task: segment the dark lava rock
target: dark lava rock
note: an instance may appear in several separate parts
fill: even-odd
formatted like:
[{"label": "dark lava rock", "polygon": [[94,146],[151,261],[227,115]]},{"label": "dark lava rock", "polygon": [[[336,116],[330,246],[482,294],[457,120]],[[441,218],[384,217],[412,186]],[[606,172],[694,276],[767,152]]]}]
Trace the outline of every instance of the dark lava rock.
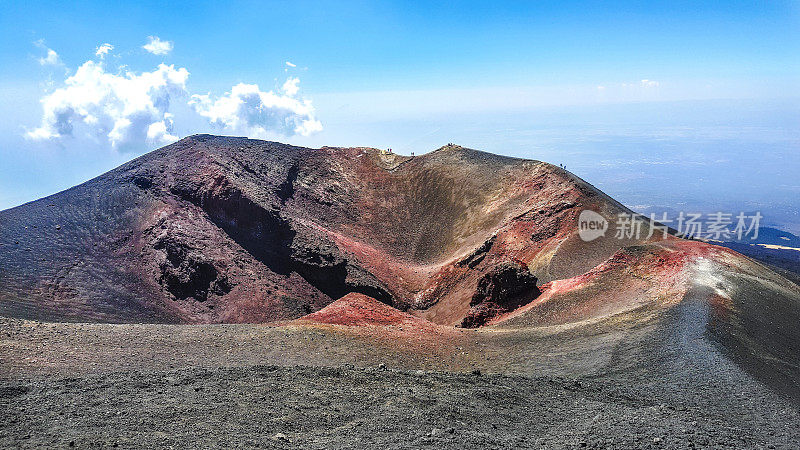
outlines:
[{"label": "dark lava rock", "polygon": [[537,279],[524,264],[516,261],[496,265],[492,270],[481,278],[478,282],[477,288],[470,303],[472,307],[469,313],[462,321],[462,327],[469,328],[479,327],[498,315],[512,310],[536,298],[540,293],[537,284]]},{"label": "dark lava rock", "polygon": [[471,269],[475,268],[485,257],[486,255],[491,249],[496,239],[496,236],[492,236],[489,240],[486,241],[469,255],[457,263],[461,267],[466,266]]},{"label": "dark lava rock", "polygon": [[513,261],[496,266],[479,280],[477,288],[470,303],[471,307],[483,303],[494,303],[504,307],[516,307],[520,305],[515,302],[522,294],[534,291],[538,294],[537,278],[533,276],[525,265],[517,261]]},{"label": "dark lava rock", "polygon": [[219,273],[210,260],[206,259],[202,253],[187,247],[184,243],[169,237],[163,237],[156,242],[154,249],[165,251],[165,259],[160,265],[161,273],[161,281],[170,293],[177,299],[193,298],[198,301],[206,301],[209,291],[219,295],[226,293],[231,289],[225,276]]}]

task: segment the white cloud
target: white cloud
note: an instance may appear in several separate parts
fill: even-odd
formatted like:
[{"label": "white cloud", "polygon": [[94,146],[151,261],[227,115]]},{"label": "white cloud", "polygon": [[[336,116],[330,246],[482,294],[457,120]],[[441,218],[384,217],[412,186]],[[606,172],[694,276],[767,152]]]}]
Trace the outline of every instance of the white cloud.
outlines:
[{"label": "white cloud", "polygon": [[173,115],[170,113],[164,113],[163,120],[151,123],[148,127],[147,132],[147,139],[154,142],[173,142],[179,138],[170,134],[173,128]]},{"label": "white cloud", "polygon": [[114,49],[114,46],[108,43],[104,43],[99,46],[96,49],[95,55],[98,57],[103,58],[112,50]]},{"label": "white cloud", "polygon": [[58,66],[63,64],[58,54],[53,50],[47,47],[44,42],[44,39],[40,39],[34,42],[35,46],[45,51],[45,56],[37,59],[40,65],[45,66]]},{"label": "white cloud", "polygon": [[294,64],[288,61],[285,62],[286,66],[291,67],[296,67],[296,64]]},{"label": "white cloud", "polygon": [[40,65],[45,66],[56,66],[63,65],[58,54],[53,50],[47,47],[45,43],[44,39],[40,39],[34,42],[35,46],[45,51],[45,57],[36,58]]},{"label": "white cloud", "polygon": [[106,71],[102,63],[87,60],[74,74],[65,80],[65,85],[42,97],[43,117],[40,126],[26,134],[29,139],[48,140],[73,136],[76,125],[83,127],[92,135],[107,140],[114,149],[123,149],[147,142],[166,144],[178,139],[172,132],[172,116],[168,111],[171,98],[186,95],[185,83],[190,73],[184,68],[177,69],[172,65],[160,64],[154,71],[138,73],[128,72],[123,75],[117,75]]},{"label": "white cloud", "polygon": [[155,55],[165,55],[169,53],[173,48],[173,43],[170,41],[162,41],[159,37],[155,36],[148,36],[148,43],[142,47],[147,51]]},{"label": "white cloud", "polygon": [[189,103],[197,113],[208,119],[211,123],[232,131],[244,132],[250,136],[258,138],[266,138],[271,131],[286,136],[297,135],[307,136],[322,130],[322,125],[315,117],[315,112],[310,100],[296,98],[299,80],[295,78],[289,78],[283,86],[283,94],[261,91],[257,85],[240,83],[232,87],[231,91],[214,99],[211,95],[193,95]]},{"label": "white cloud", "polygon": [[[263,92],[256,84],[239,83],[221,97],[211,94],[190,96],[188,102],[175,104],[174,99],[189,96],[186,86],[189,70],[162,63],[151,71],[136,72],[121,65],[113,72],[109,72],[103,59],[115,48],[110,44],[104,42],[95,49],[96,59],[84,62],[75,72],[68,72],[63,82],[52,86],[41,99],[43,113],[39,126],[25,131],[25,137],[32,140],[65,142],[65,138],[85,139],[108,144],[114,149],[138,151],[153,145],[164,145],[179,139],[173,123],[181,121],[181,132],[207,132],[209,124],[256,138],[275,136],[309,135],[322,130],[322,124],[315,118],[315,110],[311,101],[299,96],[299,78],[290,76],[276,91]],[[150,41],[158,47],[168,44],[154,37]],[[36,46],[48,50],[42,41],[36,41]],[[174,117],[173,112],[179,113],[180,118]]]},{"label": "white cloud", "polygon": [[651,87],[657,87],[659,86],[659,82],[651,80],[646,79],[642,79],[644,80],[641,80],[641,86],[648,88]]},{"label": "white cloud", "polygon": [[283,84],[282,89],[287,96],[293,97],[298,93],[299,89],[299,79],[295,77],[291,77],[286,80],[287,81]]},{"label": "white cloud", "polygon": [[47,49],[47,53],[46,56],[38,59],[39,63],[44,66],[47,65],[60,65],[61,63],[60,59],[58,55],[55,51],[51,49]]}]

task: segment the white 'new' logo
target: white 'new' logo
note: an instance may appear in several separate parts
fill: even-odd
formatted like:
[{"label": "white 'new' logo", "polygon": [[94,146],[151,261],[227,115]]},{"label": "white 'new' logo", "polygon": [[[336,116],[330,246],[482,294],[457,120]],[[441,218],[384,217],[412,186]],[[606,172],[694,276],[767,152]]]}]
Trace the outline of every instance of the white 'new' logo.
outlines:
[{"label": "white 'new' logo", "polygon": [[604,235],[608,229],[608,221],[601,215],[591,210],[583,210],[579,216],[578,223],[578,230],[580,238],[584,241],[588,242],[596,239]]}]

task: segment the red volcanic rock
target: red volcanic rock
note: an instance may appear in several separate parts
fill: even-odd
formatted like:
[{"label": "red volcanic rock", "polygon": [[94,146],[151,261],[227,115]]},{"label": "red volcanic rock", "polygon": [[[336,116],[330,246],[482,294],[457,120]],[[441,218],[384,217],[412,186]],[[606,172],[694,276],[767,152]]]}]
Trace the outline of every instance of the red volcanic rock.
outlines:
[{"label": "red volcanic rock", "polygon": [[[296,318],[320,309],[352,292],[360,293],[441,324],[456,325],[466,316],[478,280],[499,262],[517,259],[542,268],[535,259],[575,233],[572,220],[583,205],[613,214],[623,208],[565,171],[542,162],[503,157],[450,145],[414,159],[369,148],[334,148],[310,149],[257,140],[196,135],[150,153],[75,188],[0,213],[0,314],[33,319],[115,322],[268,322]],[[618,244],[587,256],[570,247],[580,258],[559,254],[549,256],[559,265],[547,269],[547,277],[560,278],[590,269],[623,244]]]},{"label": "red volcanic rock", "polygon": [[481,303],[472,307],[459,325],[464,328],[477,328],[484,325],[496,317],[500,316],[501,314],[509,312],[510,310],[492,302],[488,302],[484,303]]},{"label": "red volcanic rock", "polygon": [[365,295],[356,293],[350,293],[332,303],[321,310],[298,319],[297,322],[307,322],[354,326],[372,326],[409,325],[415,327],[421,327],[433,325],[428,322],[393,308]]},{"label": "red volcanic rock", "polygon": [[[637,287],[643,275],[630,273],[629,267],[650,264],[664,281],[674,270],[675,252],[645,246],[647,239],[619,239],[609,236],[587,243],[578,238],[576,223],[581,210],[591,209],[612,222],[617,214],[631,212],[589,184],[562,169],[543,162],[505,157],[452,145],[412,158],[368,148],[305,148],[251,139],[195,135],[154,151],[72,189],[0,213],[0,315],[42,320],[74,321],[199,323],[268,322],[296,319],[318,311],[344,298],[349,306],[355,293],[376,299],[367,305],[385,313],[401,311],[439,325],[477,325],[537,299],[536,281],[552,287],[593,277],[615,253],[614,284]],[[588,310],[603,310],[597,298],[581,303]],[[542,310],[543,318],[564,314]],[[377,316],[366,321],[381,323]]]}]

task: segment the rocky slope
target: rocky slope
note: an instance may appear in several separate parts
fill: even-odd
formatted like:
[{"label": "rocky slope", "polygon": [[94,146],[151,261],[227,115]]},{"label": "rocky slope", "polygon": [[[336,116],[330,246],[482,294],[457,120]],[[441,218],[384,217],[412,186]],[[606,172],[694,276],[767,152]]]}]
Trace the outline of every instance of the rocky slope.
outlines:
[{"label": "rocky slope", "polygon": [[[542,162],[507,158],[450,145],[414,159],[367,148],[306,149],[264,141],[199,135],[152,152],[78,187],[0,213],[0,441],[5,446],[134,446],[260,445],[283,447],[526,447],[796,447],[800,425],[800,286],[789,272],[775,270],[727,248],[665,236],[643,224],[640,236],[616,239],[615,218],[630,211],[570,173]],[[589,208],[611,224],[604,237],[586,242],[578,234],[578,216]]]},{"label": "rocky slope", "polygon": [[317,310],[353,291],[441,324],[458,325],[469,313],[477,282],[499,264],[519,263],[528,267],[540,283],[584,273],[628,243],[606,238],[587,246],[575,235],[575,219],[582,208],[592,208],[610,217],[626,209],[581,180],[547,163],[503,157],[450,145],[415,159],[368,148],[303,148],[256,140],[196,135],[159,149],[75,188],[0,213],[0,314],[46,320],[121,322],[265,322],[299,317]]},{"label": "rocky slope", "polygon": [[639,236],[618,239],[612,234],[587,242],[579,238],[577,220],[582,210],[592,209],[613,224],[617,214],[630,211],[579,178],[547,163],[503,157],[450,145],[414,159],[369,148],[303,148],[256,140],[196,135],[143,156],[80,186],[0,213],[0,314],[25,319],[60,321],[200,323],[281,322],[306,316],[300,324],[393,324],[426,333],[441,333],[441,326],[488,327],[500,330],[582,326],[637,311],[665,311],[691,298],[702,302],[709,335],[756,375],[796,387],[800,376],[800,338],[795,325],[800,319],[800,287],[774,271],[728,249],[650,232],[645,223]]}]

